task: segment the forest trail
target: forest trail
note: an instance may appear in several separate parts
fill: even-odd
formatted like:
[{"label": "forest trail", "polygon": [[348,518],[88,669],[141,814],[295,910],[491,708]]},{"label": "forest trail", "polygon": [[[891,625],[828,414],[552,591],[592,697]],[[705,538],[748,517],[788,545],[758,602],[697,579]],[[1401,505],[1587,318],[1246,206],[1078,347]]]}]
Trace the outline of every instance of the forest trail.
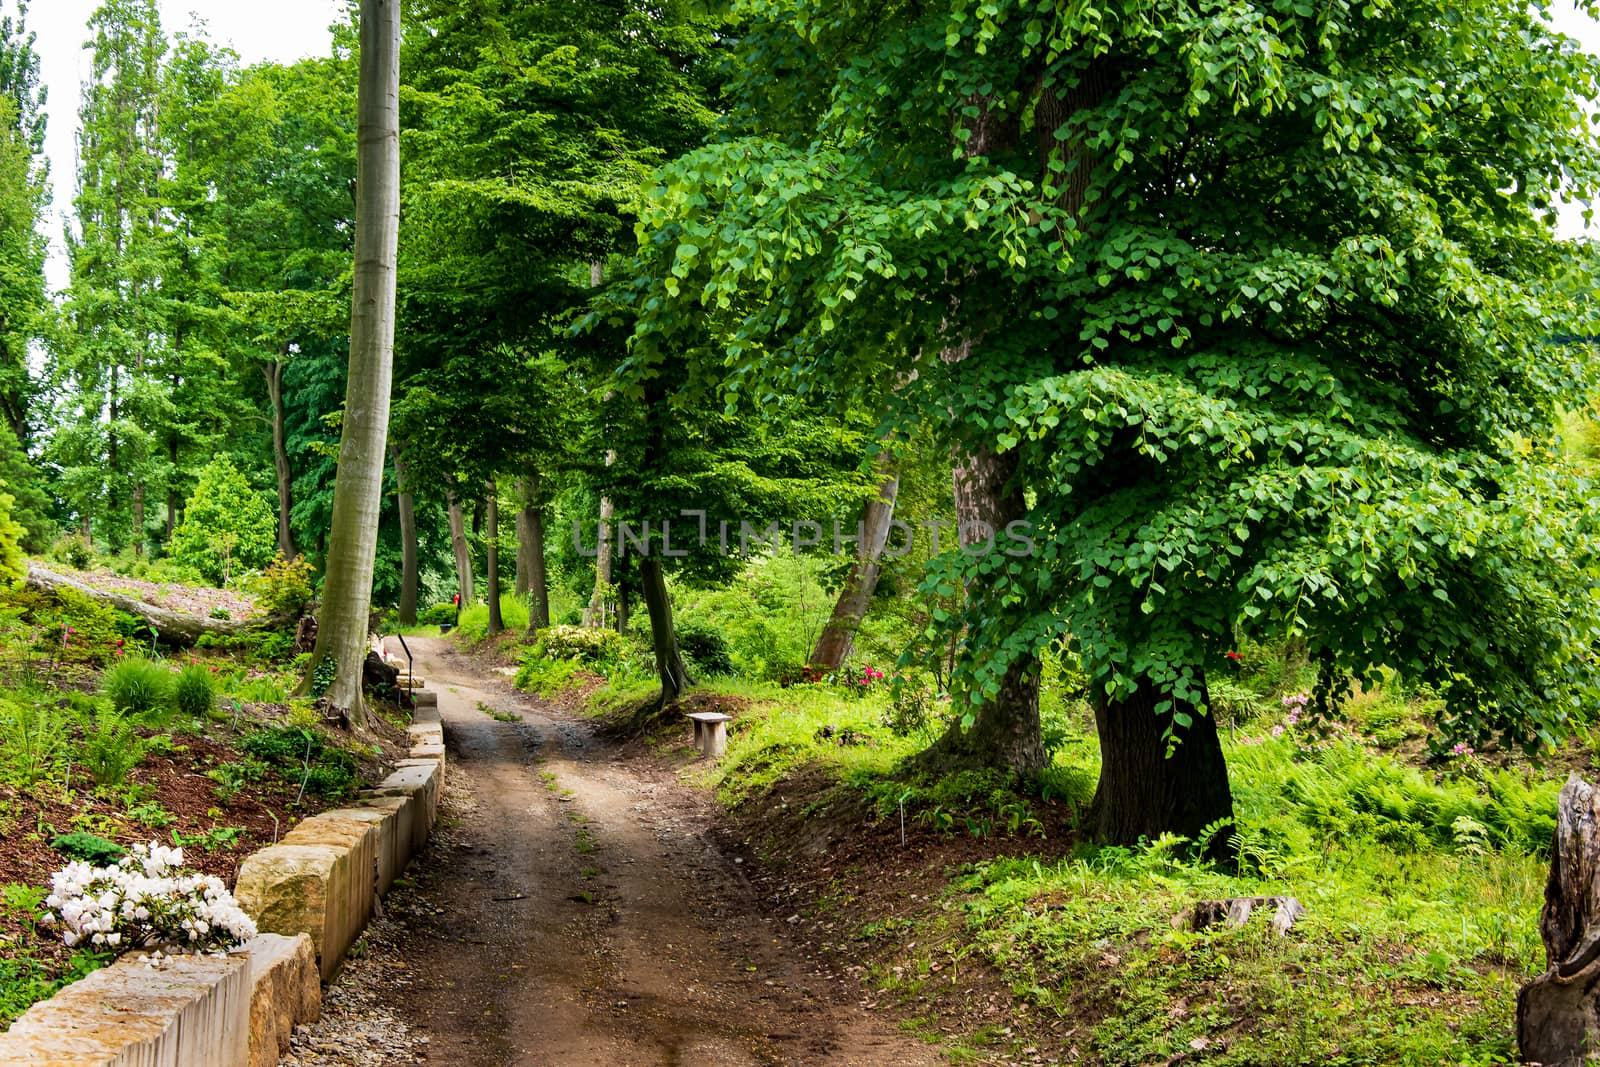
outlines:
[{"label": "forest trail", "polygon": [[417,672],[438,695],[451,757],[446,786],[457,824],[446,826],[409,872],[416,885],[396,907],[401,925],[388,971],[405,979],[376,982],[381,1008],[425,1040],[425,1062],[464,1067],[499,1065],[694,1065],[920,1065],[941,1062],[931,1049],[843,999],[850,981],[822,972],[788,941],[783,920],[763,913],[742,870],[713,843],[705,803],[646,758],[626,759],[586,723],[481,674],[442,640],[412,639]]}]

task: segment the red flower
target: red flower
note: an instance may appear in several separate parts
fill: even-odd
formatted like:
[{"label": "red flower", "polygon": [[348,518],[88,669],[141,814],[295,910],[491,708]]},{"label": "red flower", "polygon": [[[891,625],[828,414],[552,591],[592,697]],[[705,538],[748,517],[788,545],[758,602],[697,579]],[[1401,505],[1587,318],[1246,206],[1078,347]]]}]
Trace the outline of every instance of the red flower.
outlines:
[{"label": "red flower", "polygon": [[1235,651],[1229,651],[1224,654],[1226,658],[1233,661],[1241,661],[1243,658],[1242,654]]}]

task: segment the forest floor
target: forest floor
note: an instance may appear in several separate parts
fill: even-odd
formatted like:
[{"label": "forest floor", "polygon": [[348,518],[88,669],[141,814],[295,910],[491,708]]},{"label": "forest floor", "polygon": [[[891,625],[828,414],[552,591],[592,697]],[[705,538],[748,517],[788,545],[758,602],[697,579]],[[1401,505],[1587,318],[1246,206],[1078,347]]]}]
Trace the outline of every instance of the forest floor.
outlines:
[{"label": "forest floor", "polygon": [[737,844],[717,832],[715,803],[647,752],[603,740],[588,720],[514,690],[442,640],[411,640],[420,673],[438,694],[450,753],[446,816],[429,847],[385,903],[387,916],[373,927],[329,995],[322,1022],[296,1039],[295,1061],[302,1064],[447,1063],[457,1067],[485,1065],[741,1065],[748,1064],[911,1065],[939,1063],[937,1052],[863,1005],[860,981],[844,966],[808,952]]}]

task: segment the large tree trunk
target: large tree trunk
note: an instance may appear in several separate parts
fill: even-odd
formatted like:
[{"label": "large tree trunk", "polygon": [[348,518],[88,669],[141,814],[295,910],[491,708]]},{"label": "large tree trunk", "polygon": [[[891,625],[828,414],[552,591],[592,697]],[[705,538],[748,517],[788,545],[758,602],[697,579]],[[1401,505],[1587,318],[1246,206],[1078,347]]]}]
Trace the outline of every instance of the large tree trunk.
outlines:
[{"label": "large tree trunk", "polygon": [[413,495],[407,487],[404,463],[399,448],[391,449],[397,483],[397,503],[399,516],[402,554],[402,584],[398,610],[398,622],[404,626],[416,625],[419,579],[419,566]]},{"label": "large tree trunk", "polygon": [[485,530],[486,548],[486,587],[488,606],[488,624],[487,635],[493,637],[505,629],[500,602],[500,590],[498,540],[498,492],[496,480],[492,478],[487,481]]},{"label": "large tree trunk", "polygon": [[882,571],[880,559],[890,529],[899,482],[894,457],[887,450],[878,457],[877,466],[880,482],[875,495],[864,505],[857,559],[846,580],[830,618],[819,637],[810,659],[810,665],[824,672],[836,671],[851,654],[854,637],[864,619]]},{"label": "large tree trunk", "polygon": [[[612,573],[612,553],[611,524],[614,517],[614,506],[609,497],[601,497],[597,551],[595,566],[596,573],[594,590],[590,601],[583,612],[582,625],[587,628],[599,628],[605,625],[605,603],[611,587]],[[608,451],[606,460],[608,467],[614,459],[614,452]]]},{"label": "large tree trunk", "polygon": [[[1099,843],[1131,846],[1169,832],[1200,842],[1208,827],[1213,834],[1204,842],[1206,855],[1219,860],[1231,857],[1234,835],[1231,827],[1218,828],[1216,824],[1233,816],[1230,784],[1214,716],[1174,700],[1169,711],[1157,713],[1156,706],[1172,697],[1146,682],[1131,698],[1114,701],[1099,698],[1094,709],[1101,750],[1101,771],[1098,787],[1085,822],[1093,839]],[[1174,725],[1172,709],[1183,711],[1192,721],[1187,728]]]},{"label": "large tree trunk", "polygon": [[[292,470],[286,448],[285,417],[282,389],[283,364],[281,359],[264,364],[263,369],[271,411],[272,447],[278,499],[277,520],[278,553],[286,560],[295,558],[296,554],[290,520],[292,505]],[[287,356],[287,344],[280,349],[280,356]]]},{"label": "large tree trunk", "polygon": [[1600,791],[1572,773],[1560,793],[1551,864],[1539,926],[1547,957],[1547,970],[1519,991],[1517,1007],[1517,1038],[1521,1061],[1544,1064],[1548,1067],[1577,1067],[1600,1046]]},{"label": "large tree trunk", "polygon": [[[1039,715],[1039,670],[1037,657],[1030,653],[1017,656],[1004,675],[998,695],[978,706],[972,726],[964,731],[958,720],[918,760],[935,771],[976,767],[1005,769],[1033,776],[1047,766]],[[998,455],[983,447],[976,452],[960,454],[953,477],[960,543],[964,546],[981,544],[1002,534],[1008,524],[1025,516],[1026,506],[1019,486],[1014,483],[1015,454]],[[969,598],[991,595],[982,584],[968,588]]]},{"label": "large tree trunk", "polygon": [[235,636],[255,629],[293,625],[293,616],[278,618],[224,619],[203,618],[139,600],[130,596],[89,586],[30,562],[26,582],[29,587],[47,592],[66,588],[105,606],[116,609],[139,618],[157,630],[160,642],[181,647],[192,646],[202,635]]},{"label": "large tree trunk", "polygon": [[446,485],[447,512],[458,581],[458,592],[462,610],[475,600],[475,584],[469,543],[467,537],[462,507],[453,487]]},{"label": "large tree trunk", "polygon": [[545,542],[543,504],[537,473],[533,472],[523,479],[522,492],[523,506],[519,518],[525,526],[525,549],[528,578],[527,593],[529,597],[529,630],[530,635],[550,626],[548,582],[545,558]]},{"label": "large tree trunk", "polygon": [[648,610],[656,664],[662,687],[658,705],[664,706],[677,700],[692,682],[681,655],[676,635],[671,605],[660,558],[653,556],[641,558],[639,565],[641,591]]},{"label": "large tree trunk", "polygon": [[400,0],[361,0],[358,112],[358,160],[355,247],[348,383],[317,640],[302,688],[309,689],[312,673],[324,658],[337,662],[336,679],[325,695],[332,707],[348,710],[353,724],[365,725],[361,670],[365,658],[391,391],[399,211],[399,156],[398,117]]}]

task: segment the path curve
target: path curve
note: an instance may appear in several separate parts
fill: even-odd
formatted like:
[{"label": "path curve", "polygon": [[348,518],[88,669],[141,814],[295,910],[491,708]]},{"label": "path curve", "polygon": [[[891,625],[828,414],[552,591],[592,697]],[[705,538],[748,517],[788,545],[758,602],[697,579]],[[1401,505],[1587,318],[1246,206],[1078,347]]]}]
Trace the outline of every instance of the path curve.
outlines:
[{"label": "path curve", "polygon": [[786,940],[784,922],[763,911],[740,867],[713,844],[706,804],[648,759],[623,759],[584,722],[479,674],[443,640],[409,639],[418,672],[438,695],[451,757],[445,789],[458,822],[446,826],[409,872],[415,887],[397,894],[394,957],[373,984],[378,1007],[422,1040],[424,1062],[463,1067],[601,1067],[795,1065],[842,1067],[919,1067],[940,1062],[930,1049],[844,999],[850,984],[822,971]]}]

